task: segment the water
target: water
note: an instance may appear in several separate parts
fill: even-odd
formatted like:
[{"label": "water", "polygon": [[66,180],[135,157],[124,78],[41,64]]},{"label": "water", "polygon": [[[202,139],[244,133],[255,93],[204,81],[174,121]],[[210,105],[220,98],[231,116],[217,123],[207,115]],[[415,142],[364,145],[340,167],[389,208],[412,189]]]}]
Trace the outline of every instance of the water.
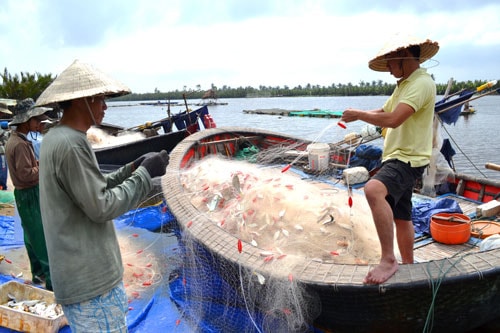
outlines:
[{"label": "water", "polygon": [[[359,121],[347,124],[347,130],[335,125],[339,119],[310,118],[246,114],[243,110],[278,108],[292,110],[317,109],[343,110],[349,107],[367,110],[381,107],[387,98],[386,96],[364,96],[362,97],[290,97],[268,98],[243,98],[220,100],[228,105],[209,106],[209,110],[218,126],[239,126],[265,129],[289,134],[320,142],[338,142],[347,134],[351,132],[359,133],[365,123]],[[441,131],[443,138],[449,138],[457,154],[453,158],[457,172],[499,179],[500,175],[498,171],[488,170],[484,168],[485,163],[490,162],[500,164],[500,156],[498,148],[500,141],[498,134],[499,129],[498,122],[500,118],[500,96],[486,96],[471,102],[472,106],[476,109],[476,114],[465,117],[461,115],[455,125],[444,125]],[[126,127],[133,127],[149,121],[154,121],[167,116],[167,106],[140,105],[139,102],[110,102],[104,121]],[[182,101],[178,101],[180,106],[171,106],[171,112],[176,113],[186,109]],[[372,142],[378,145],[382,145],[382,139]],[[190,108],[198,108],[194,105],[189,105]],[[187,102],[195,103],[199,101],[194,100]]]}]

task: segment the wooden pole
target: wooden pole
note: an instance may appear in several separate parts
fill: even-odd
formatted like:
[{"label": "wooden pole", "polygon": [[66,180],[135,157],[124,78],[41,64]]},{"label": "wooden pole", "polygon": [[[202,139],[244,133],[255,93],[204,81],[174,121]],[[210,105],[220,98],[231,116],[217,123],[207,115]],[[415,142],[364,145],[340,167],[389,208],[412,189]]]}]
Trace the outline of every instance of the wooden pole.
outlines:
[{"label": "wooden pole", "polygon": [[485,164],[485,168],[488,169],[498,171],[500,171],[500,165],[492,163],[489,163],[489,162]]},{"label": "wooden pole", "polygon": [[469,102],[493,93],[497,93],[500,91],[496,90],[493,90],[486,92],[476,96],[464,101],[453,105],[435,113],[440,114],[456,107],[457,106],[462,105],[467,102]]}]

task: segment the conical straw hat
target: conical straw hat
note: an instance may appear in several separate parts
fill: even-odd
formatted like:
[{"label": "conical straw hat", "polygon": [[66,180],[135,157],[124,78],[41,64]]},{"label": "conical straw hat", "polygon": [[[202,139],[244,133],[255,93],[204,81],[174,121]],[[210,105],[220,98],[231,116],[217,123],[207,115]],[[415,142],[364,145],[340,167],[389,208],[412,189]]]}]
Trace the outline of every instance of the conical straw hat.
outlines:
[{"label": "conical straw hat", "polygon": [[88,64],[75,60],[72,64],[59,75],[45,90],[39,97],[36,102],[36,106],[41,106],[75,99],[84,97],[88,97],[100,95],[114,97],[127,94],[131,92],[129,88]]},{"label": "conical straw hat", "polygon": [[420,64],[431,58],[438,52],[439,46],[437,42],[408,35],[402,34],[397,34],[383,46],[375,58],[369,61],[369,68],[375,71],[385,72],[390,70],[387,67],[387,59],[384,58],[390,53],[405,49],[411,46],[420,45]]},{"label": "conical straw hat", "polygon": [[1,102],[0,103],[0,112],[7,114],[12,114],[12,112],[8,109],[7,105]]}]

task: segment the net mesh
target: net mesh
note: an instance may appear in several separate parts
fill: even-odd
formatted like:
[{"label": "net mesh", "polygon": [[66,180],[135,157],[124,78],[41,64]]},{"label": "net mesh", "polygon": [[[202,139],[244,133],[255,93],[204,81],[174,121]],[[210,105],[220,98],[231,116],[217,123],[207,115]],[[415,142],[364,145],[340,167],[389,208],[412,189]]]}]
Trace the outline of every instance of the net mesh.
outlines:
[{"label": "net mesh", "polygon": [[[188,232],[179,232],[179,239],[183,249],[182,264],[171,286],[172,296],[195,332],[203,332],[210,327],[213,331],[268,332],[306,332],[316,330],[310,325],[322,310],[318,295],[290,273],[299,263],[303,263],[305,259],[329,263],[341,263],[363,265],[379,262],[380,256],[380,247],[368,204],[361,193],[336,186],[335,181],[331,183],[308,179],[296,168],[283,173],[282,164],[300,166],[307,172],[307,157],[297,153],[298,144],[285,145],[281,144],[265,150],[258,150],[251,146],[242,147],[236,155],[237,160],[215,155],[202,159],[179,173],[185,196],[199,215],[206,217],[217,227],[241,240],[242,246],[255,248],[260,255],[255,263],[243,262],[238,256],[235,263],[202,244]],[[335,174],[338,170],[329,169],[323,173]],[[267,266],[265,272],[257,268],[263,264]]]}]

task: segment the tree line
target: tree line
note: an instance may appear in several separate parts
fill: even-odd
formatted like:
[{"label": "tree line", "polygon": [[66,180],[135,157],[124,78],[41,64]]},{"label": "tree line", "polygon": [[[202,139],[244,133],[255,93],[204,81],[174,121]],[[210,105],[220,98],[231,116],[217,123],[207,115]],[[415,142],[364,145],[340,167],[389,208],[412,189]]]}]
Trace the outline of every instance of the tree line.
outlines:
[{"label": "tree line", "polygon": [[[333,83],[328,86],[324,86],[307,84],[294,87],[285,86],[266,86],[262,85],[256,88],[250,86],[233,88],[226,85],[219,87],[213,84],[209,87],[216,93],[216,98],[228,98],[275,97],[333,96],[361,96],[390,95],[395,87],[395,83],[387,83],[379,80],[370,82],[361,81],[357,84],[347,83]],[[0,98],[13,99],[19,100],[30,97],[36,100],[55,78],[52,74],[46,74],[21,72],[20,74],[10,74],[6,67],[1,75],[2,83],[0,87]],[[113,99],[115,101],[173,100],[188,99],[202,99],[205,92],[198,84],[194,89],[184,86],[182,90],[162,92],[156,88],[152,93],[133,93]],[[473,89],[487,82],[482,80],[455,82],[451,85],[449,93],[454,93],[464,89]],[[445,94],[448,84],[437,84],[437,95]]]}]

